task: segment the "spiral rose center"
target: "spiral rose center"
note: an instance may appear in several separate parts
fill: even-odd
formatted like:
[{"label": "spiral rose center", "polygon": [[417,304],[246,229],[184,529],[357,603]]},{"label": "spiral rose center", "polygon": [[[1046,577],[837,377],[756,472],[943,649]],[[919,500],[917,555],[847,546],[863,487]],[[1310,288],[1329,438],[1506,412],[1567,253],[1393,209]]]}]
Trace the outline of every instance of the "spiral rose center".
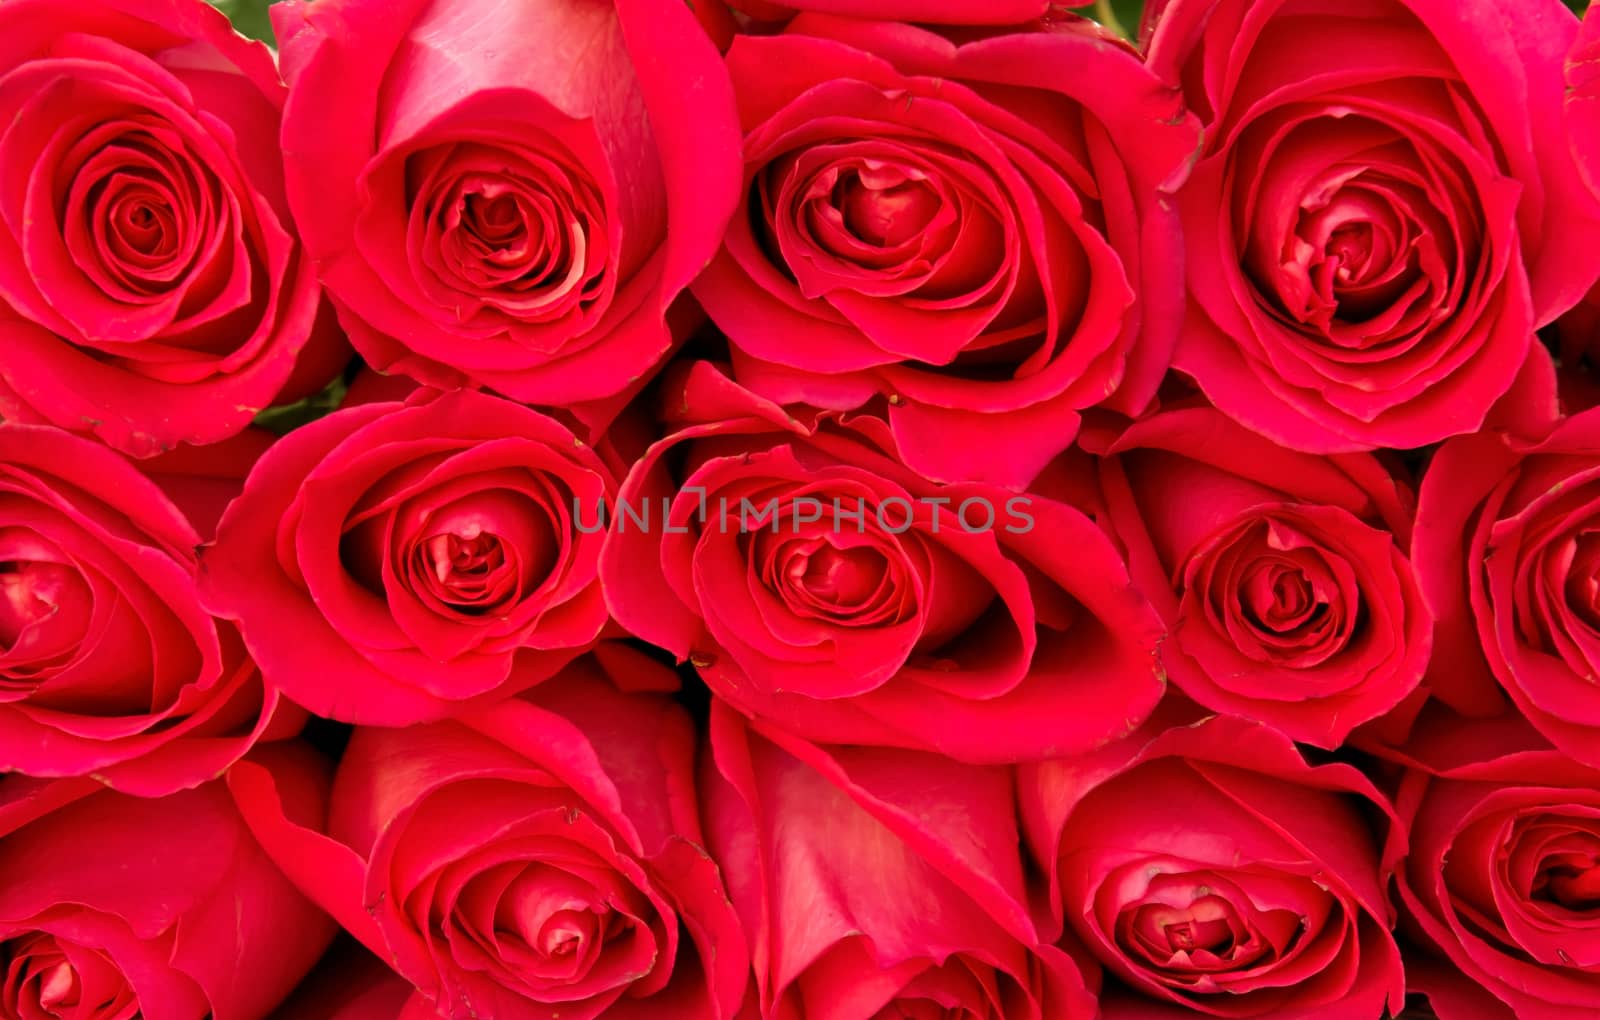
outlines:
[{"label": "spiral rose center", "polygon": [[822,542],[794,552],[785,571],[791,586],[805,603],[829,614],[851,614],[859,611],[885,583],[889,563],[880,551],[869,547],[841,549],[828,542]]},{"label": "spiral rose center", "polygon": [[383,240],[393,228],[376,226],[384,217],[381,204],[363,212],[363,235],[369,239],[371,257],[385,267],[398,257],[408,264],[388,270],[408,274],[434,302],[429,313],[452,326],[506,327],[506,317],[529,327],[512,333],[518,341],[536,347],[557,342],[532,327],[589,315],[610,296],[612,271],[621,252],[613,251],[603,198],[578,165],[566,161],[563,154],[459,142],[408,153],[397,162],[385,157],[372,171],[374,189],[400,188],[408,212],[403,251]]},{"label": "spiral rose center", "polygon": [[1417,259],[1404,219],[1393,210],[1392,197],[1380,182],[1359,180],[1331,195],[1313,193],[1302,205],[1298,225],[1286,255],[1287,274],[1303,288],[1303,313],[1312,320],[1362,321],[1376,314],[1393,302],[1416,279]]},{"label": "spiral rose center", "polygon": [[81,639],[90,619],[91,593],[82,575],[49,544],[23,533],[0,531],[0,651],[31,655],[51,655],[69,650]]},{"label": "spiral rose center", "polygon": [[428,580],[432,593],[441,601],[463,612],[484,612],[508,598],[515,583],[504,546],[498,536],[485,530],[481,522],[469,520],[457,523],[452,530],[431,535],[420,542],[418,548],[419,574]]},{"label": "spiral rose center", "polygon": [[[1243,882],[1260,880],[1254,876],[1172,872],[1153,875],[1145,892],[1120,910],[1116,928],[1118,942],[1130,959],[1146,967],[1153,978],[1165,984],[1196,990],[1216,990],[1213,975],[1242,972],[1284,959],[1307,934],[1306,916],[1297,909],[1261,905]],[[1306,891],[1312,902],[1317,897]]]},{"label": "spiral rose center", "polygon": [[1329,596],[1324,584],[1312,580],[1301,566],[1293,563],[1273,562],[1255,565],[1243,588],[1242,597],[1243,608],[1252,625],[1261,630],[1277,635],[1287,634],[1312,624],[1328,610]]},{"label": "spiral rose center", "polygon": [[187,153],[175,151],[148,133],[131,130],[86,157],[71,191],[65,237],[82,265],[109,293],[137,303],[156,300],[181,282],[203,249],[199,239],[217,214],[209,186]]},{"label": "spiral rose center", "polygon": [[1542,862],[1532,888],[1533,897],[1578,912],[1586,912],[1600,909],[1600,854],[1592,852],[1564,852],[1551,855]]},{"label": "spiral rose center", "polygon": [[1575,615],[1592,629],[1600,630],[1600,533],[1589,532],[1578,538],[1573,549],[1572,561],[1568,568],[1565,585],[1567,602]]},{"label": "spiral rose center", "polygon": [[1304,521],[1294,516],[1261,516],[1252,511],[1197,550],[1183,566],[1182,581],[1185,599],[1195,599],[1210,631],[1249,659],[1277,667],[1304,669],[1314,668],[1347,647],[1360,633],[1367,615],[1361,589],[1348,564]]},{"label": "spiral rose center", "polygon": [[833,190],[832,198],[848,230],[857,238],[879,247],[896,247],[913,238],[927,227],[941,206],[941,200],[920,174],[873,162],[868,162],[861,167],[841,175]]},{"label": "spiral rose center", "polygon": [[508,194],[473,193],[465,197],[463,212],[463,225],[481,243],[486,254],[496,257],[513,257],[525,248],[529,233],[528,224],[516,199]]},{"label": "spiral rose center", "polygon": [[1184,909],[1158,905],[1144,905],[1136,911],[1133,926],[1134,934],[1146,948],[1158,953],[1165,951],[1169,956],[1175,957],[1204,952],[1225,959],[1235,948],[1243,928],[1239,916],[1231,904],[1218,896],[1203,896]]},{"label": "spiral rose center", "polygon": [[[48,934],[33,932],[0,946],[0,961],[4,961],[4,997],[0,1004],[0,1015],[27,1020],[50,1018],[83,1018],[95,1020],[138,1015],[137,1003],[130,988],[109,960],[96,950],[64,945]],[[74,956],[87,971],[74,964]]]},{"label": "spiral rose center", "polygon": [[495,940],[503,946],[521,942],[540,962],[535,969],[545,978],[569,982],[592,970],[608,947],[625,938],[633,925],[633,920],[568,877],[540,864],[525,868],[507,887],[494,915]]}]

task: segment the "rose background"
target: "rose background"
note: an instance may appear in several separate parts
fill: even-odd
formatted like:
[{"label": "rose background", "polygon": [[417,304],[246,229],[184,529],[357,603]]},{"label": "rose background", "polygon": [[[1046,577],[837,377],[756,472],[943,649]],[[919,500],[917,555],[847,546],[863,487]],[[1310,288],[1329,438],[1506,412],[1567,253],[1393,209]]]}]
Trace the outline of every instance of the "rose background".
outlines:
[{"label": "rose background", "polygon": [[[65,437],[58,454],[98,479],[4,479],[10,514],[19,492],[93,534],[68,555],[194,573],[210,622],[125,613],[110,651],[138,658],[137,616],[166,664],[199,639],[205,662],[155,683],[150,716],[127,708],[127,683],[80,667],[63,695],[7,661],[0,711],[72,737],[32,755],[1,754],[0,837],[0,1018],[125,1019],[130,988],[154,1020],[273,1016],[291,1020],[425,1020],[436,1016],[1053,1020],[1235,1016],[1427,1018],[1558,1017],[1599,1004],[1600,832],[1592,691],[1561,693],[1600,658],[1600,543],[1583,519],[1600,451],[1594,295],[1538,335],[1559,360],[1562,430],[1544,444],[1540,397],[1491,413],[1483,431],[1419,449],[1280,447],[1206,406],[1205,391],[1172,374],[1148,406],[1082,398],[1023,425],[1067,430],[1047,454],[911,449],[843,384],[805,412],[782,406],[794,378],[764,377],[704,323],[719,310],[703,282],[655,323],[673,352],[565,405],[456,390],[448,373],[380,377],[357,361],[309,398],[297,378],[244,436],[136,463]],[[606,545],[562,516],[574,493],[672,498],[697,481],[740,495],[798,492],[1037,499],[1044,538],[973,539],[943,512],[841,550],[812,534],[747,549],[656,533]],[[829,17],[849,4],[742,0],[694,12],[720,46],[737,26],[792,24],[789,34],[855,48],[859,66],[930,59],[906,31],[873,35]],[[1039,109],[981,62],[952,70],[1003,146],[1032,138],[1001,113]],[[243,35],[275,44],[267,1],[212,0]],[[198,862],[186,889],[170,840],[233,846],[231,872]],[[1070,186],[1112,209],[1116,162],[1100,149]],[[1117,0],[1074,8],[1138,41],[1144,4]],[[121,894],[101,873],[125,857],[159,903]],[[133,568],[106,566],[98,588],[149,602]],[[246,993],[230,943],[275,959]],[[1201,134],[1170,109],[1152,156]],[[527,523],[505,534],[452,531],[451,516]],[[114,698],[127,733],[93,726],[93,697]],[[727,592],[760,593],[769,576],[782,597],[747,612]],[[75,829],[105,844],[80,856],[51,848]],[[119,500],[138,501],[140,535],[116,532]],[[854,613],[890,624],[858,638],[840,621]],[[106,835],[83,818],[94,804],[121,827]],[[360,591],[323,567],[359,562]],[[1036,184],[1072,158],[1043,169],[1007,148]],[[201,800],[180,825],[159,815]],[[69,601],[82,630],[101,617]],[[911,609],[881,594],[915,588]],[[250,658],[282,678],[262,686]],[[8,533],[13,556],[37,549]]]}]

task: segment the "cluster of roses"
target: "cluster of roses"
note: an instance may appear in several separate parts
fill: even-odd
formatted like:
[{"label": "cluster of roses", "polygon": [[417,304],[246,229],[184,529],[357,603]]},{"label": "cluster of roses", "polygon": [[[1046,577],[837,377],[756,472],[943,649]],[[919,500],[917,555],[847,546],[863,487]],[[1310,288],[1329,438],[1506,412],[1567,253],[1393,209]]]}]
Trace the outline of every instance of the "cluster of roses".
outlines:
[{"label": "cluster of roses", "polygon": [[275,7],[278,59],[199,0],[5,0],[0,10],[0,1016],[8,1020],[898,1020],[1377,1020],[1422,995],[1442,1020],[1561,1020],[1600,1012],[1600,407],[1586,347],[1599,354],[1600,30],[1552,0],[1167,0],[1148,9],[1140,47],[1042,0],[314,0]]}]

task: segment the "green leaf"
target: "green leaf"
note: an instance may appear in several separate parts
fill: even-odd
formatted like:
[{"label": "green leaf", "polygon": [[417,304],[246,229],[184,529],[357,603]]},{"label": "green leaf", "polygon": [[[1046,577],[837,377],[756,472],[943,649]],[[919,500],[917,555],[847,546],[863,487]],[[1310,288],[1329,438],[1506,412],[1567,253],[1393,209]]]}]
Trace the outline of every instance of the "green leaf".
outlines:
[{"label": "green leaf", "polygon": [[212,4],[224,13],[234,25],[235,29],[245,36],[263,41],[270,46],[276,44],[267,9],[276,0],[209,0]]},{"label": "green leaf", "polygon": [[329,414],[338,408],[344,399],[348,390],[348,384],[342,374],[321,391],[296,403],[267,409],[256,416],[255,424],[280,436]]},{"label": "green leaf", "polygon": [[1139,30],[1144,6],[1144,0],[1113,0],[1111,5],[1116,17],[1134,42],[1138,41]]}]

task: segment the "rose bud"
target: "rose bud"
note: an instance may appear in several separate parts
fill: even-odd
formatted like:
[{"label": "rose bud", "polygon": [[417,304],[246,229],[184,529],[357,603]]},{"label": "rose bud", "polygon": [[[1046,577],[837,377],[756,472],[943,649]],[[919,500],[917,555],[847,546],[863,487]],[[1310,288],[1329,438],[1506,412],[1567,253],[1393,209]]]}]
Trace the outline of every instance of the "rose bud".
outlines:
[{"label": "rose bud", "polygon": [[1562,61],[1577,31],[1577,19],[1557,0],[1478,4],[1421,0],[1373,0],[1356,5],[1306,6],[1271,0],[1163,0],[1146,8],[1150,67],[1176,86],[1205,125],[1206,146],[1178,201],[1187,248],[1188,311],[1173,365],[1194,378],[1219,410],[1280,445],[1318,453],[1387,448],[1412,449],[1480,428],[1487,420],[1522,430],[1555,417],[1552,364],[1533,333],[1579,301],[1600,272],[1600,208],[1578,177],[1564,131]]},{"label": "rose bud", "polygon": [[676,674],[623,645],[606,644],[555,679],[517,698],[461,713],[453,720],[397,729],[357,728],[340,764],[325,836],[312,821],[276,811],[266,777],[249,773],[233,777],[255,833],[300,887],[452,1020],[489,1016],[507,1020],[724,1020],[736,1015],[748,981],[748,958],[716,866],[703,849],[694,786],[695,733],[690,718],[670,697]]},{"label": "rose bud", "polygon": [[321,378],[293,380],[309,393],[337,369],[332,357],[345,348],[330,316],[318,317],[322,291],[291,230],[278,145],[280,114],[287,95],[266,47],[237,35],[223,14],[199,0],[91,0],[65,5],[48,0],[24,0],[0,6],[0,36],[8,41],[0,66],[0,108],[6,128],[0,143],[0,416],[88,432],[135,456],[148,456],[184,442],[213,443],[240,432],[289,385],[299,357]]},{"label": "rose bud", "polygon": [[712,763],[703,768],[708,833],[752,947],[761,1017],[782,1020],[825,1015],[832,1020],[953,1017],[963,1020],[1086,1020],[1097,1015],[1093,995],[1073,958],[1056,947],[1038,944],[1019,847],[1014,778],[1010,768],[966,766],[923,752],[811,745],[769,728],[750,726],[722,703],[713,703],[711,724]]},{"label": "rose bud", "polygon": [[1436,453],[1421,486],[1413,558],[1423,592],[1437,618],[1436,652],[1425,682],[1435,697],[1459,712],[1475,717],[1506,711],[1506,695],[1546,738],[1579,760],[1600,766],[1595,737],[1600,728],[1600,690],[1593,682],[1600,654],[1594,631],[1600,623],[1600,419],[1600,410],[1565,419],[1546,439],[1535,443],[1492,432],[1451,440]]},{"label": "rose bud", "polygon": [[[848,411],[885,398],[894,442],[909,467],[939,482],[978,480],[1021,489],[1073,441],[1080,409],[1105,403],[1132,415],[1149,405],[1169,364],[1181,319],[1181,241],[1171,198],[1199,144],[1197,124],[1130,49],[1087,20],[947,37],[929,29],[855,19],[913,6],[937,19],[957,13],[955,3],[796,4],[853,16],[801,15],[779,37],[740,36],[728,54],[744,135],[746,213],[734,219],[720,253],[695,284],[695,294],[731,342],[740,381],[774,401]],[[988,3],[983,20],[1004,20],[1004,4]]]},{"label": "rose bud", "polygon": [[1197,722],[1174,707],[1136,735],[1087,756],[1022,766],[1019,797],[1030,846],[1049,878],[1060,918],[1127,990],[1106,1000],[1106,1020],[1129,1020],[1170,1014],[1326,1020],[1378,1017],[1403,1005],[1404,985],[1385,888],[1403,843],[1395,830],[1384,847],[1370,828],[1373,817],[1388,824],[1393,810],[1365,777],[1348,765],[1309,766],[1289,740],[1270,728],[1225,716]]},{"label": "rose bud", "polygon": [[[0,937],[0,1016],[23,1019],[148,1017],[154,1020],[257,1020],[270,1012],[308,971],[334,936],[334,924],[295,891],[252,838],[222,781],[157,799],[142,799],[106,790],[89,780],[35,780],[12,775],[0,777]],[[295,813],[321,818],[326,806],[327,768],[303,747],[280,745],[260,751],[246,768],[275,774]]]},{"label": "rose bud", "polygon": [[290,433],[267,451],[222,519],[216,543],[204,551],[202,587],[211,610],[237,621],[268,682],[317,714],[351,722],[397,725],[446,715],[467,704],[509,696],[548,677],[595,641],[608,619],[596,576],[603,534],[592,520],[580,531],[579,508],[586,513],[615,491],[612,466],[556,420],[508,400],[468,391],[419,393],[406,403],[378,402],[344,409]]},{"label": "rose bud", "polygon": [[93,775],[109,786],[152,797],[213,779],[260,741],[293,736],[305,714],[266,690],[236,631],[203,610],[196,587],[197,549],[269,438],[251,431],[212,448],[188,448],[142,463],[148,477],[119,455],[81,437],[48,427],[0,424],[0,592],[0,770],[15,769],[39,776]]},{"label": "rose bud", "polygon": [[1472,721],[1439,710],[1425,713],[1406,748],[1413,766],[1401,783],[1396,805],[1411,834],[1411,852],[1400,874],[1400,892],[1409,922],[1446,962],[1441,964],[1483,987],[1510,1010],[1454,1011],[1436,1006],[1442,1020],[1501,1016],[1527,1020],[1563,1020],[1600,1011],[1600,773],[1559,753],[1515,715]]},{"label": "rose bud", "polygon": [[1215,410],[1189,402],[1123,429],[1097,428],[1083,438],[1086,447],[1102,453],[1101,472],[1111,525],[1127,549],[1132,576],[1173,632],[1160,655],[1170,677],[1186,694],[1213,710],[1260,720],[1300,741],[1336,749],[1356,726],[1392,710],[1418,686],[1429,658],[1432,621],[1407,557],[1414,504],[1410,491],[1368,453],[1316,457],[1284,449],[1235,424]]},{"label": "rose bud", "polygon": [[1162,631],[1151,609],[1134,590],[1121,557],[1093,520],[1062,496],[1020,495],[989,485],[934,485],[899,461],[882,420],[811,411],[797,417],[733,383],[711,363],[701,362],[671,373],[662,398],[673,430],[636,463],[623,486],[602,558],[604,592],[616,620],[634,634],[693,663],[715,693],[748,715],[769,719],[810,740],[928,749],[968,761],[1009,761],[1084,750],[1126,733],[1150,713],[1164,689],[1154,656]]},{"label": "rose bud", "polygon": [[291,91],[282,137],[290,205],[353,343],[370,365],[439,387],[483,386],[525,402],[568,405],[612,396],[641,382],[675,344],[666,310],[713,253],[737,200],[737,133],[730,85],[715,48],[686,3],[637,0],[575,5],[547,0],[321,0],[276,4],[271,10]]}]

